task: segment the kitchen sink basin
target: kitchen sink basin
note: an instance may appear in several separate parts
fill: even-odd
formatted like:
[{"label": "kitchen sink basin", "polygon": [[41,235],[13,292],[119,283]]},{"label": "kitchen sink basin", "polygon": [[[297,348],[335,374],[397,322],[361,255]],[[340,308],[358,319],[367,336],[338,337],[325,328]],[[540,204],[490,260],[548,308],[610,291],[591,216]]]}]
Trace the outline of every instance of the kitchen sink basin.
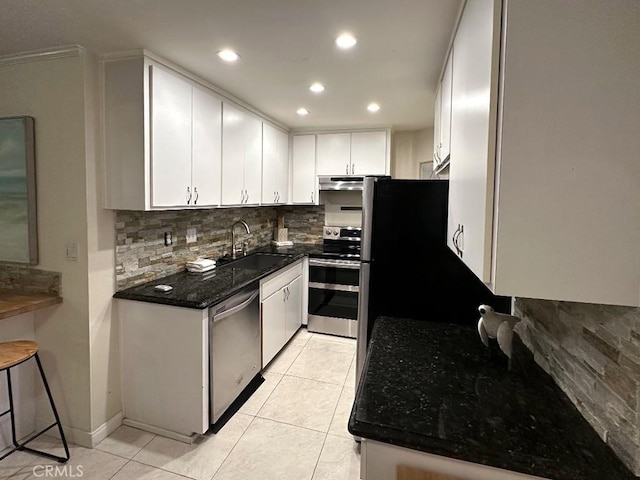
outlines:
[{"label": "kitchen sink basin", "polygon": [[242,257],[232,261],[224,265],[234,268],[253,270],[260,270],[267,269],[281,262],[286,256],[266,253],[255,253],[246,257]]}]

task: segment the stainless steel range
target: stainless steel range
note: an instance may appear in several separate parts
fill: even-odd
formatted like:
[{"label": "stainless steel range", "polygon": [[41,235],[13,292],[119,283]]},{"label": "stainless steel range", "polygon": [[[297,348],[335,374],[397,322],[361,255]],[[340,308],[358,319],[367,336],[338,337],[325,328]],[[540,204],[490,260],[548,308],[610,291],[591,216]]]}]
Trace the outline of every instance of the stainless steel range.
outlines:
[{"label": "stainless steel range", "polygon": [[323,253],[313,254],[309,260],[309,292],[308,327],[309,331],[356,338],[357,330],[360,264],[361,227],[347,227],[325,226],[323,233]]}]

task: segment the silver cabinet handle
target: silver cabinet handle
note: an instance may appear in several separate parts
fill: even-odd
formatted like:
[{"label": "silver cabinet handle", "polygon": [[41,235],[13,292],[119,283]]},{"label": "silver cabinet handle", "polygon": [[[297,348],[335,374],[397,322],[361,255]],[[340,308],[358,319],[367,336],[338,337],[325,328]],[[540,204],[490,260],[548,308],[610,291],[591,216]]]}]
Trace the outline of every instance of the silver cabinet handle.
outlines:
[{"label": "silver cabinet handle", "polygon": [[249,203],[248,202],[249,197],[248,190],[245,189],[245,204]]},{"label": "silver cabinet handle", "polygon": [[283,288],[283,300],[281,301],[286,302],[286,288]]},{"label": "silver cabinet handle", "polygon": [[458,226],[452,237],[452,242],[456,250],[456,252],[459,256],[459,249],[457,243],[457,236],[459,235],[460,231],[460,224],[458,224]]},{"label": "silver cabinet handle", "polygon": [[346,173],[348,176],[349,172],[349,165],[347,162],[346,167]]},{"label": "silver cabinet handle", "polygon": [[352,164],[351,171],[352,174],[354,174],[355,168],[355,164]]},{"label": "silver cabinet handle", "polygon": [[244,191],[245,190],[241,189],[241,202],[239,203],[243,204],[244,202]]},{"label": "silver cabinet handle", "polygon": [[192,196],[190,189],[190,187],[187,187],[187,199],[186,203],[189,204],[191,204],[190,203]]},{"label": "silver cabinet handle", "polygon": [[197,187],[193,187],[193,192],[195,196],[193,203],[195,205],[196,205],[198,200],[199,196],[197,189]]},{"label": "silver cabinet handle", "polygon": [[314,200],[314,193],[312,190],[311,195],[311,201],[313,204]]},{"label": "silver cabinet handle", "polygon": [[463,251],[460,246],[458,242],[461,234],[463,234],[464,229],[462,224],[459,224],[457,229],[453,236],[453,243],[458,255],[462,258],[463,256]]}]

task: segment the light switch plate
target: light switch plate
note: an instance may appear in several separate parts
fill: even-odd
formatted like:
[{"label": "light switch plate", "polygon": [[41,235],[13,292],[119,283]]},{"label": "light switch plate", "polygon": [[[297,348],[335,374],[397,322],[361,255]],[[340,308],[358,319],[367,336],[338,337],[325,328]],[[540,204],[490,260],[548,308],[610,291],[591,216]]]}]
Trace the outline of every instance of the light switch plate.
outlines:
[{"label": "light switch plate", "polygon": [[72,261],[74,262],[78,260],[78,244],[76,243],[70,243],[65,246],[66,251],[65,256],[67,261]]},{"label": "light switch plate", "polygon": [[196,228],[187,228],[186,239],[186,243],[192,243],[197,241],[197,237]]}]

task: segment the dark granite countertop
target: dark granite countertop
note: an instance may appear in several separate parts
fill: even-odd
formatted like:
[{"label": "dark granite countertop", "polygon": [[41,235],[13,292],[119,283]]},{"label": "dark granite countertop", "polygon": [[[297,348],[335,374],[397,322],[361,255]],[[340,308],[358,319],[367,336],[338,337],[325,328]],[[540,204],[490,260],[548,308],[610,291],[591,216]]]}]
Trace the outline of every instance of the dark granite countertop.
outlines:
[{"label": "dark granite countertop", "polygon": [[[268,253],[282,255],[281,260],[270,267],[258,269],[235,268],[232,262],[220,264],[214,269],[203,274],[184,271],[114,293],[114,298],[142,301],[189,308],[202,309],[207,308],[224,300],[254,282],[269,275],[307,255],[312,255],[321,251],[322,246],[302,244],[295,244],[291,247],[284,247],[268,246],[258,248],[248,253]],[[160,284],[173,286],[172,290],[166,293],[154,290],[155,286]]]},{"label": "dark granite countertop", "polygon": [[511,371],[507,371],[506,358],[498,349],[485,349],[474,327],[387,317],[380,317],[375,324],[367,357],[349,422],[349,431],[357,436],[412,449],[554,480],[637,480],[596,433],[546,372],[536,365],[518,337],[514,335],[514,354]]}]

